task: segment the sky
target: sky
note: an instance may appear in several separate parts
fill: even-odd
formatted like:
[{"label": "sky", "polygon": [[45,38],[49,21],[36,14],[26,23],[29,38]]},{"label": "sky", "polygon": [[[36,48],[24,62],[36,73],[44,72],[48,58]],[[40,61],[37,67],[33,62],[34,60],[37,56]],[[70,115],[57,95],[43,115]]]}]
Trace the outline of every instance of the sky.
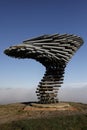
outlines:
[{"label": "sky", "polygon": [[[22,41],[45,34],[52,34],[56,33],[65,34],[63,33],[74,34],[80,36],[83,38],[84,42],[83,46],[79,49],[69,62],[65,70],[64,81],[64,83],[60,89],[60,93],[63,93],[63,96],[59,96],[62,98],[60,99],[65,99],[64,97],[64,93],[66,98],[66,91],[69,96],[69,100],[73,99],[74,95],[74,93],[75,89],[77,93],[81,91],[83,95],[81,96],[84,98],[87,92],[87,57],[86,59],[87,53],[87,0],[34,0],[0,0],[0,62],[0,95],[3,94],[0,98],[1,98],[0,103],[5,102],[10,99],[12,95],[16,95],[16,97],[13,97],[13,100],[19,99],[18,95],[21,93],[21,99],[22,101],[24,95],[24,100],[27,100],[26,95],[27,97],[27,91],[29,91],[29,98],[33,97],[31,96],[30,92],[32,92],[32,96],[34,94],[33,90],[35,90],[39,82],[42,78],[45,72],[45,67],[40,64],[41,63],[34,61],[36,60],[28,59],[17,59],[6,56],[3,52],[4,50],[10,46],[15,45],[22,43]],[[73,89],[73,97],[70,97],[70,89]],[[79,97],[75,95],[75,96],[79,98]],[[85,102],[87,103],[86,99]]]}]

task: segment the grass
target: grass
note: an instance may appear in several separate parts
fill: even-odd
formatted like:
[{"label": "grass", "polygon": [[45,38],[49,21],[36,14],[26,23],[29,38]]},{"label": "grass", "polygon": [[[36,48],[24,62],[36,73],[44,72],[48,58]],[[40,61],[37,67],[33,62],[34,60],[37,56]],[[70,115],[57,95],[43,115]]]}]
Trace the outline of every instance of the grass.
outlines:
[{"label": "grass", "polygon": [[[78,112],[74,113],[75,112],[69,112],[63,111],[65,112],[59,112],[55,111],[54,113],[50,112],[40,111],[40,112],[38,111],[34,112],[36,111],[30,112],[32,111],[23,111],[23,110],[26,105],[24,104],[19,103],[19,104],[2,105],[0,105],[0,130],[87,130],[87,104],[77,103],[69,103],[73,106],[78,109]],[[29,116],[33,117],[29,119]],[[34,117],[37,117],[36,119],[32,118]],[[38,113],[40,115],[38,118]],[[42,116],[43,113],[43,118]]]},{"label": "grass", "polygon": [[47,118],[43,119],[35,119],[27,120],[29,119],[18,121],[13,121],[13,122],[0,125],[0,130],[87,130],[87,115],[78,115],[68,116],[64,116],[62,115],[61,117],[57,117],[46,119]]}]

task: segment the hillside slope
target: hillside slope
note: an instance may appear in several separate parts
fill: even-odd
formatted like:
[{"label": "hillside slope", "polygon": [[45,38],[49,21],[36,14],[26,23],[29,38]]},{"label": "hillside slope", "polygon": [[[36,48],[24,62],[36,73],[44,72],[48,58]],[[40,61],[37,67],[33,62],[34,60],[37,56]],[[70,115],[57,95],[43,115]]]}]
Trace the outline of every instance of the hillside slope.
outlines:
[{"label": "hillside slope", "polygon": [[[74,109],[64,110],[48,109],[48,108],[44,110],[45,109],[40,108],[38,109],[33,107],[26,103],[17,103],[13,104],[5,105],[0,105],[0,130],[42,130],[62,130],[86,130],[87,128],[87,104],[75,103],[69,103],[72,107]],[[28,107],[30,109],[25,109]]]}]

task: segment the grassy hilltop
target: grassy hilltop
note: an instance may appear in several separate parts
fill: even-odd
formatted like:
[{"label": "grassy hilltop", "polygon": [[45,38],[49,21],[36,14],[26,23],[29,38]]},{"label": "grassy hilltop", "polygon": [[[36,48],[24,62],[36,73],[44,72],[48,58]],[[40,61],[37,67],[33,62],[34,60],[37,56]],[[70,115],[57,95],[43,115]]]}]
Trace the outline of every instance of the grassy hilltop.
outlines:
[{"label": "grassy hilltop", "polygon": [[47,109],[48,110],[32,109],[31,105],[30,108],[30,109],[26,111],[25,109],[27,106],[27,104],[17,103],[13,104],[5,105],[0,105],[0,130],[87,130],[87,104],[77,103],[69,103],[73,108],[73,110],[58,111],[56,110],[51,111]]}]

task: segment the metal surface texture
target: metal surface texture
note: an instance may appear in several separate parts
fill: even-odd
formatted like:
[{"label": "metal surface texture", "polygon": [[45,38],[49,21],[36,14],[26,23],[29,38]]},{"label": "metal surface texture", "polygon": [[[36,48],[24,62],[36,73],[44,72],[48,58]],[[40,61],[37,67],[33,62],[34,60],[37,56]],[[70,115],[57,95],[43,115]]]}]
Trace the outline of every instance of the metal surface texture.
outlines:
[{"label": "metal surface texture", "polygon": [[34,38],[24,41],[22,42],[24,43],[15,46],[11,46],[3,52],[9,56],[16,58],[31,58],[36,60],[37,61],[38,61],[46,67],[46,71],[43,77],[43,78],[39,84],[36,91],[39,103],[45,104],[52,103],[57,103],[58,101],[58,95],[57,97],[59,87],[61,87],[62,82],[63,84],[64,75],[64,71],[67,64],[74,54],[80,47],[83,43],[83,41],[81,37],[75,35],[63,34],[64,35],[59,34],[55,34],[51,35],[44,35]]}]

